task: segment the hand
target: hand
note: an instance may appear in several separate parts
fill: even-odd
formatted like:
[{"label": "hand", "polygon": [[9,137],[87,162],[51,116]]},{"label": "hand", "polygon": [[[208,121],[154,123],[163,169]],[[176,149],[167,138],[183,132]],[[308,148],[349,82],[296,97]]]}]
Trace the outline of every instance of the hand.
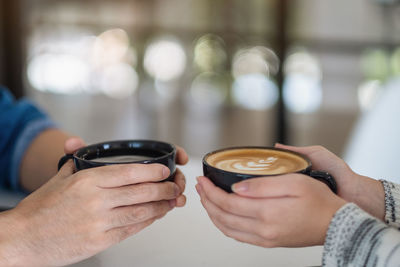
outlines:
[{"label": "hand", "polygon": [[266,178],[254,178],[235,184],[233,188],[235,194],[229,194],[217,187],[206,177],[199,177],[196,187],[203,205],[214,224],[226,235],[239,241],[248,243],[263,247],[298,247],[318,245],[323,244],[331,220],[337,210],[347,202],[332,193],[325,184],[301,174],[289,174]]},{"label": "hand", "polygon": [[[181,171],[177,168],[176,173],[174,178],[174,182],[177,184],[180,189],[180,193],[179,195],[176,199],[176,207],[181,207],[185,206],[186,202],[186,197],[183,193],[185,189],[186,184],[186,180],[185,177]],[[177,148],[176,163],[179,165],[186,165],[189,160],[188,156],[184,149],[178,146],[175,147]]]},{"label": "hand", "polygon": [[338,195],[349,202],[353,202],[372,215],[382,220],[383,220],[385,215],[384,192],[382,184],[378,181],[365,176],[359,175],[351,170],[349,166],[344,161],[322,146],[299,147],[276,144],[275,147],[291,150],[305,155],[310,158],[312,164],[312,168],[316,170],[327,171],[335,178],[338,188]]},{"label": "hand", "polygon": [[2,232],[0,236],[0,263],[8,265],[24,265],[28,264],[33,266],[50,265],[64,265],[79,261],[95,254],[139,231],[151,224],[154,220],[163,216],[176,205],[176,198],[180,195],[181,189],[174,183],[170,182],[156,183],[169,176],[169,168],[159,164],[133,164],[106,166],[84,170],[74,173],[74,167],[72,161],[68,161],[56,176],[43,186],[22,201],[15,209],[1,214],[0,221]]},{"label": "hand", "polygon": [[[185,177],[182,172],[178,169],[177,170],[174,178],[174,182],[178,185],[180,189],[180,193],[178,197],[176,199],[176,207],[182,207],[185,205],[186,201],[186,197],[183,193],[185,189],[186,181]],[[78,137],[72,137],[67,140],[66,141],[64,145],[64,150],[65,154],[71,154],[82,147],[86,146],[85,142],[80,138]],[[182,147],[176,146],[177,149],[176,162],[179,165],[184,165],[189,161],[188,156]]]},{"label": "hand", "polygon": [[[175,182],[160,182],[170,175],[168,167],[158,164],[131,164],[106,166],[84,170],[74,173],[74,166],[72,161],[68,161],[56,176],[51,179],[44,185],[25,199],[14,209],[0,214],[0,265],[54,265],[64,265],[73,263],[89,257],[126,238],[138,232],[149,225],[157,219],[162,217],[175,206],[184,206],[186,198],[182,193],[185,187],[185,178],[178,169],[175,178]],[[84,146],[84,141],[73,137],[65,143],[64,149],[65,153],[72,153],[77,149]],[[189,160],[183,149],[178,148],[177,157],[177,164],[184,164]]]}]

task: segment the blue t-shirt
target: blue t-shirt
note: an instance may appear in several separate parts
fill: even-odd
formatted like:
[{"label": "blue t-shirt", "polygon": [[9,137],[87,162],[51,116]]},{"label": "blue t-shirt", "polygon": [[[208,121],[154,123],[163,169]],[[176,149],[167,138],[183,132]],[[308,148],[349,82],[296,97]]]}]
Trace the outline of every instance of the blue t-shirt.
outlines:
[{"label": "blue t-shirt", "polygon": [[16,101],[8,91],[4,87],[0,87],[0,188],[11,189],[15,191],[21,191],[19,183],[19,171],[21,162],[26,150],[37,135],[46,129],[54,127],[54,124],[45,113],[28,100],[24,99]]}]

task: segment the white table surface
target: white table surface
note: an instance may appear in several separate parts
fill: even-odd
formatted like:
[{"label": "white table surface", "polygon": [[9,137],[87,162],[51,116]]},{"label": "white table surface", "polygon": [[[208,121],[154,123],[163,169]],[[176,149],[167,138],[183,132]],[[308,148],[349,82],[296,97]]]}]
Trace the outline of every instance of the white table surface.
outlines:
[{"label": "white table surface", "polygon": [[186,174],[187,184],[186,192],[187,200],[186,207],[173,210],[162,219],[156,222],[141,232],[97,255],[82,262],[72,265],[76,267],[112,266],[169,267],[205,266],[210,267],[232,266],[239,266],[314,266],[321,265],[322,247],[294,248],[282,248],[266,249],[238,242],[223,235],[212,223],[200,202],[199,197],[194,187],[196,183],[195,177],[202,174],[201,159],[192,159],[189,163],[180,169]]}]

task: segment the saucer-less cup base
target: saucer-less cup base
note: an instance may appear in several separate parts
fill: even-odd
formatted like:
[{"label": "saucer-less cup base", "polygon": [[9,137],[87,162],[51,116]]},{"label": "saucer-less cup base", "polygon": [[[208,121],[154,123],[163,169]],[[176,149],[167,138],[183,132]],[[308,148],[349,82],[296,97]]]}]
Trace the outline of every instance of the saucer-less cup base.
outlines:
[{"label": "saucer-less cup base", "polygon": [[67,154],[60,159],[58,166],[58,170],[64,165],[67,160],[73,159],[75,167],[77,171],[90,168],[118,164],[132,164],[130,163],[144,164],[159,163],[169,167],[171,175],[166,180],[173,180],[176,168],[175,160],[176,156],[176,149],[174,145],[160,141],[148,140],[119,140],[117,141],[112,141],[95,144],[79,149],[73,154]]},{"label": "saucer-less cup base", "polygon": [[204,156],[202,161],[203,165],[203,170],[204,176],[208,177],[214,184],[227,192],[232,193],[231,186],[236,183],[248,179],[260,177],[269,177],[284,174],[286,173],[268,174],[251,174],[241,173],[230,171],[224,170],[220,168],[213,166],[207,161],[209,157],[222,152],[233,150],[243,149],[244,150],[255,149],[260,150],[258,149],[274,150],[284,152],[300,157],[306,161],[305,167],[298,170],[294,173],[301,173],[307,175],[324,183],[335,193],[337,193],[337,188],[336,183],[332,175],[326,172],[322,171],[318,171],[312,170],[312,165],[310,160],[304,155],[288,150],[271,147],[253,147],[247,146],[245,147],[234,147],[217,150],[209,153]]}]

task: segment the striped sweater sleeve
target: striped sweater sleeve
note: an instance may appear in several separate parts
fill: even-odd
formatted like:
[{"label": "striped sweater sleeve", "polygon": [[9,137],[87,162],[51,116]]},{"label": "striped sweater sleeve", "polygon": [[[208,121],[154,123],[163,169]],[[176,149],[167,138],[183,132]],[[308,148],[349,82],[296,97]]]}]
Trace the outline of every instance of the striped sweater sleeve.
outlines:
[{"label": "striped sweater sleeve", "polygon": [[398,228],[396,229],[400,229],[400,185],[396,184],[383,180],[381,180],[382,183],[384,187],[385,193],[385,207],[386,211],[385,216],[385,221],[388,225]]},{"label": "striped sweater sleeve", "polygon": [[336,266],[382,266],[387,267],[400,266],[400,233],[399,229],[400,207],[400,186],[386,181],[382,181],[385,189],[386,213],[386,220],[387,224],[370,215],[353,203],[349,203],[345,205],[337,211],[330,224],[325,241],[323,254],[322,265],[327,267]]}]

